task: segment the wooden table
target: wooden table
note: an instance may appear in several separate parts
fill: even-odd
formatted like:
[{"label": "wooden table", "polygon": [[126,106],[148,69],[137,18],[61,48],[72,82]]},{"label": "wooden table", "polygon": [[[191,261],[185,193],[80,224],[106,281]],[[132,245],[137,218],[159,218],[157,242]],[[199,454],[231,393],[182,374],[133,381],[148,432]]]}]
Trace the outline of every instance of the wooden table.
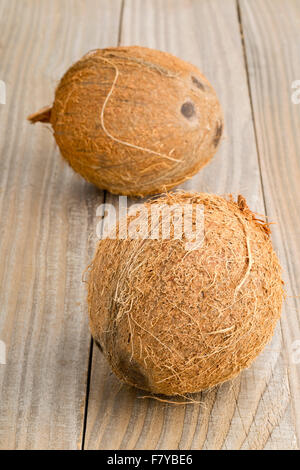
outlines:
[{"label": "wooden table", "polygon": [[[6,449],[300,449],[300,330],[299,302],[300,286],[300,138],[300,108],[293,82],[300,79],[300,0],[0,0],[0,79],[6,84],[6,104],[0,104],[0,224],[0,277],[1,281],[0,340],[6,347],[6,365],[0,363],[0,447]],[[138,44],[168,51],[198,66],[215,87],[225,112],[226,135],[213,162],[186,184],[183,188],[222,194],[243,194],[254,211],[267,214],[273,222],[273,243],[283,265],[287,294],[283,315],[272,342],[254,364],[233,381],[199,395],[201,403],[177,406],[148,399],[140,399],[141,392],[120,384],[91,340],[87,317],[86,288],[82,280],[82,273],[92,257],[96,242],[97,208],[105,195],[75,174],[62,160],[48,126],[31,127],[26,120],[27,115],[52,101],[55,86],[65,69],[89,50],[118,45]],[[116,198],[107,194],[105,199],[117,202]]]}]

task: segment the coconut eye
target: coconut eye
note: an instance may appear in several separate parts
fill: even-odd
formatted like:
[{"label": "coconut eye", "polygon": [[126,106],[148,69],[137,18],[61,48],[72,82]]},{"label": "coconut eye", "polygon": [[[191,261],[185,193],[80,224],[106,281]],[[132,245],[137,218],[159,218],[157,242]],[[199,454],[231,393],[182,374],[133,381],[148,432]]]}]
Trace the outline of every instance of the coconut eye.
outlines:
[{"label": "coconut eye", "polygon": [[193,103],[189,101],[186,101],[181,107],[181,112],[183,115],[185,117],[189,119],[190,118],[195,114],[195,108]]},{"label": "coconut eye", "polygon": [[218,144],[222,135],[223,128],[223,124],[222,121],[218,121],[217,123],[215,132],[213,142],[213,143],[216,148]]},{"label": "coconut eye", "polygon": [[193,83],[195,86],[203,91],[205,91],[205,87],[201,81],[197,78],[193,76],[191,78]]}]

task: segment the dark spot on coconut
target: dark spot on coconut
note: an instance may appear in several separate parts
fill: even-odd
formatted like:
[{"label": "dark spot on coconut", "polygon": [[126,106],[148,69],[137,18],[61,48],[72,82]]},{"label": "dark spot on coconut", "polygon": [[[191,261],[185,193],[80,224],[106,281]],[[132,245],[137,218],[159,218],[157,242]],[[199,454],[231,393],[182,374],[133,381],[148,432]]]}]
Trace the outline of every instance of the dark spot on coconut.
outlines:
[{"label": "dark spot on coconut", "polygon": [[103,349],[99,341],[95,340],[94,340],[96,345],[103,354]]},{"label": "dark spot on coconut", "polygon": [[214,146],[217,147],[218,144],[222,135],[223,128],[223,124],[222,121],[219,121],[217,124],[215,133],[213,141]]},{"label": "dark spot on coconut", "polygon": [[126,353],[121,353],[119,356],[118,368],[128,380],[139,388],[147,388],[149,384],[147,377],[141,371],[140,367],[134,359],[129,360],[129,359]]},{"label": "dark spot on coconut", "polygon": [[196,77],[192,76],[191,78],[193,83],[195,86],[203,91],[205,91],[205,87],[202,82],[198,79]]},{"label": "dark spot on coconut", "polygon": [[193,103],[189,101],[187,102],[185,102],[181,107],[181,112],[185,118],[191,118],[195,113],[195,108]]}]

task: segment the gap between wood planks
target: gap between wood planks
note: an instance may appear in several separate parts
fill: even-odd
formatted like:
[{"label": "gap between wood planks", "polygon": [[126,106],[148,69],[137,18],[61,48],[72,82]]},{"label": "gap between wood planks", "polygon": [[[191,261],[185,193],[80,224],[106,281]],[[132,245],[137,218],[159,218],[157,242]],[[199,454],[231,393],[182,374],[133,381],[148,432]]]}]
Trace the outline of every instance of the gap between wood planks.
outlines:
[{"label": "gap between wood planks", "polygon": [[[236,0],[237,12],[240,29],[241,40],[245,65],[247,81],[248,92],[251,110],[256,149],[259,168],[263,203],[266,218],[268,219],[268,214],[266,198],[265,187],[264,188],[262,165],[261,160],[262,160],[259,147],[258,140],[257,126],[256,124],[254,108],[252,96],[248,62],[247,58],[247,54],[244,36],[242,14],[240,6],[240,0]],[[282,318],[279,319],[282,337],[283,345],[286,347],[285,337],[282,324]],[[289,367],[287,367],[287,377],[289,388],[289,392],[291,393],[292,388],[290,376]],[[291,404],[294,415],[294,419],[297,423],[297,415],[294,401],[295,400],[291,399]],[[300,446],[298,433],[297,432],[297,425],[295,422],[295,428],[296,436],[298,447]]]},{"label": "gap between wood planks", "polygon": [[249,68],[247,58],[246,48],[245,43],[243,30],[242,17],[239,1],[240,0],[236,0],[237,12],[238,19],[239,23],[241,40],[242,48],[243,52],[244,62],[246,73],[248,93],[251,111],[255,141],[255,145],[257,154],[259,169],[259,173],[262,193],[263,203],[265,214],[268,217],[267,211],[267,207],[262,175],[261,159],[258,142],[257,131],[255,120],[254,108],[253,104],[249,74]]}]

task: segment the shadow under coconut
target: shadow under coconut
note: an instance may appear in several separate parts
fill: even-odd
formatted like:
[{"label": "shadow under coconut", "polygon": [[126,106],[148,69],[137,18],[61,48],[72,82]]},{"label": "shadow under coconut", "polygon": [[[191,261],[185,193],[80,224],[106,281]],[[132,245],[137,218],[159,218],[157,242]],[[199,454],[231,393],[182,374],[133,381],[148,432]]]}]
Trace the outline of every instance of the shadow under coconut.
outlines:
[{"label": "shadow under coconut", "polygon": [[[94,343],[92,371],[87,420],[86,448],[95,449],[204,449],[250,448],[256,445],[263,447],[264,443],[252,442],[252,436],[257,439],[257,422],[268,419],[270,413],[275,427],[285,412],[288,397],[282,377],[281,336],[278,326],[272,341],[251,366],[234,379],[210,389],[190,396],[192,400],[187,404],[183,402],[182,397],[177,397],[151,396],[146,392],[121,383],[111,370],[104,356]],[[275,417],[273,405],[268,399],[274,385],[279,379],[283,382],[282,406],[278,406]],[[261,439],[265,439],[262,433]]]},{"label": "shadow under coconut", "polygon": [[189,396],[188,400],[181,397],[170,397],[159,395],[152,395],[144,391],[122,383],[111,370],[105,358],[94,342],[91,382],[87,421],[86,448],[109,449],[113,448],[124,449],[135,449],[176,448],[184,427],[189,427],[192,414],[194,422],[207,420],[218,389],[220,387]]}]

